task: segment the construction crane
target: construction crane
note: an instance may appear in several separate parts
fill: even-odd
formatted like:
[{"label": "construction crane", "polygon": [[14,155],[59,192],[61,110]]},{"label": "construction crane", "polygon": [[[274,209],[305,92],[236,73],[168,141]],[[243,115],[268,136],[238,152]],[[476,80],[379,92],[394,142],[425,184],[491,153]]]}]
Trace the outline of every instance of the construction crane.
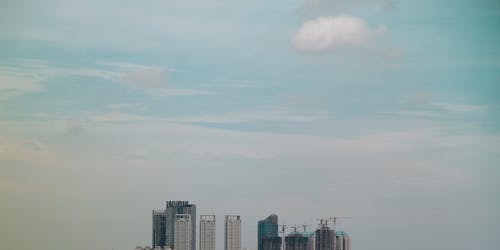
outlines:
[{"label": "construction crane", "polygon": [[327,226],[328,226],[328,221],[333,218],[323,219],[325,218],[320,218],[316,220],[320,222],[319,225],[320,227]]},{"label": "construction crane", "polygon": [[329,220],[333,221],[333,230],[336,230],[337,221],[340,219],[350,219],[353,217],[330,217]]},{"label": "construction crane", "polygon": [[287,227],[287,225],[286,224],[285,224],[278,225],[281,227],[281,229],[280,233],[282,234],[281,245],[281,250],[285,250],[285,241],[284,243],[285,237],[285,231]]},{"label": "construction crane", "polygon": [[296,225],[292,226],[289,227],[295,230],[292,232],[297,233],[297,230],[298,226]]},{"label": "construction crane", "polygon": [[304,231],[304,235],[307,231],[307,227],[311,226],[312,225],[304,224],[302,226]]}]

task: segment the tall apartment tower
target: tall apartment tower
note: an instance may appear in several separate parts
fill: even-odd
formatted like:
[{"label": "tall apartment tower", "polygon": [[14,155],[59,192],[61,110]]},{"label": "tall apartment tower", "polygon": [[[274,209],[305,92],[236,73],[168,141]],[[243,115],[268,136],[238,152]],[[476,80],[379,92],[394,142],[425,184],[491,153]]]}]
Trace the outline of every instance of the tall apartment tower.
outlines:
[{"label": "tall apartment tower", "polygon": [[200,250],[215,250],[216,240],[216,220],[215,215],[201,215],[200,218],[200,228],[199,226],[200,234]]},{"label": "tall apartment tower", "polygon": [[192,250],[192,237],[193,239],[192,230],[192,219],[190,214],[176,214],[174,222],[174,250]]},{"label": "tall apartment tower", "polygon": [[335,246],[335,231],[329,228],[327,222],[327,220],[321,220],[321,221],[315,235],[316,236],[315,245],[315,250],[334,250]]},{"label": "tall apartment tower", "polygon": [[343,231],[337,231],[336,233],[335,246],[335,250],[351,250],[351,239],[348,233],[347,233]]},{"label": "tall apartment tower", "polygon": [[161,209],[162,210],[153,210],[152,219],[152,246],[153,248],[158,246],[163,248],[166,244],[166,223],[165,210]]},{"label": "tall apartment tower", "polygon": [[262,239],[261,240],[261,246],[262,250],[281,250],[281,248],[282,242],[281,237],[266,237]]},{"label": "tall apartment tower", "polygon": [[239,215],[226,215],[225,218],[225,242],[224,249],[227,250],[241,250],[241,220]]},{"label": "tall apartment tower", "polygon": [[278,235],[278,216],[275,214],[271,214],[266,219],[258,221],[258,250],[279,250],[281,246],[281,239]]},{"label": "tall apartment tower", "polygon": [[315,232],[304,232],[304,237],[305,235],[308,239],[308,243],[307,250],[315,250],[315,243],[316,241]]},{"label": "tall apartment tower", "polygon": [[288,250],[308,250],[309,244],[309,237],[308,237],[301,233],[297,233],[296,231],[292,233],[285,237],[285,249]]},{"label": "tall apartment tower", "polygon": [[187,201],[166,201],[165,216],[166,223],[165,238],[165,246],[169,247],[172,249],[177,250],[178,248],[175,244],[175,222],[177,218],[176,215],[190,215],[189,220],[191,224],[190,228],[191,232],[190,235],[191,242],[189,250],[196,250],[196,205],[191,204]]}]

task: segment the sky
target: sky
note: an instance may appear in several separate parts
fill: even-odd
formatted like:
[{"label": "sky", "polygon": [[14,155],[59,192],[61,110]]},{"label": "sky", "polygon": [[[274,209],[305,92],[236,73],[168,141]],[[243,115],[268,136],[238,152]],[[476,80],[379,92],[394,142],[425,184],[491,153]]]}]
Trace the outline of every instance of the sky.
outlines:
[{"label": "sky", "polygon": [[198,214],[217,214],[217,249],[223,249],[223,214],[239,214],[242,218],[243,248],[256,249],[257,221],[275,212],[283,224],[316,226],[319,218],[350,216],[338,226],[351,234],[353,249],[394,250],[439,250],[500,249],[500,207],[500,69],[500,2],[495,0],[418,0],[277,0],[273,1],[177,0],[120,1],[0,0],[0,249],[133,249],[138,245],[151,245],[151,209],[164,207],[167,200],[188,200],[198,206]]}]

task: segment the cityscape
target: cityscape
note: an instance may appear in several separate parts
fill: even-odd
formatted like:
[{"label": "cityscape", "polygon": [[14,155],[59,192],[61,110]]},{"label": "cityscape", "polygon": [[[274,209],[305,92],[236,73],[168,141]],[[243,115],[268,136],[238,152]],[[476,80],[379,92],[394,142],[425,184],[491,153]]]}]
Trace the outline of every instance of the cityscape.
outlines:
[{"label": "cityscape", "polygon": [[[187,201],[166,201],[165,209],[153,209],[152,214],[152,245],[138,246],[134,250],[216,250],[216,215],[199,215],[199,248],[196,247],[196,236],[197,220],[196,205]],[[278,215],[272,214],[258,222],[257,242],[258,250],[351,250],[351,235],[343,230],[336,230],[337,220],[351,217],[332,217],[325,219],[319,219],[319,223],[316,229],[312,231],[306,231],[309,225],[305,224],[300,226],[290,226],[283,224],[279,224]],[[242,236],[241,228],[242,222],[242,215],[224,215],[224,250],[242,250],[241,240]],[[286,232],[289,228],[294,230]],[[302,231],[298,230],[303,227]]]},{"label": "cityscape", "polygon": [[104,0],[0,0],[0,250],[315,250],[500,250],[500,0]]}]

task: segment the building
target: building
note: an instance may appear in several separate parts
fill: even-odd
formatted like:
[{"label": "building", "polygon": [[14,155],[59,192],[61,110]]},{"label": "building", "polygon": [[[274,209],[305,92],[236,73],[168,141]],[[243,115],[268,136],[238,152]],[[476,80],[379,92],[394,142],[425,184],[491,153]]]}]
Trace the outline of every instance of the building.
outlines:
[{"label": "building", "polygon": [[159,210],[153,210],[152,217],[152,246],[153,248],[158,246],[163,248],[166,244],[166,222],[165,211],[166,210],[163,209]]},{"label": "building", "polygon": [[152,247],[146,245],[145,247],[139,246],[136,247],[135,250],[153,250],[153,248],[150,248]]},{"label": "building", "polygon": [[180,214],[184,215],[189,214],[190,218],[191,225],[190,227],[191,231],[190,235],[191,239],[191,248],[187,250],[196,250],[196,205],[191,204],[187,201],[166,201],[165,216],[166,226],[165,235],[165,246],[169,247],[174,250],[178,249],[175,245],[175,229],[174,225],[176,220],[176,216]]},{"label": "building", "polygon": [[200,244],[200,250],[215,250],[216,242],[216,220],[215,215],[201,215],[200,218],[200,228],[199,226],[200,234],[199,242]]},{"label": "building", "polygon": [[168,247],[162,248],[164,247],[157,246],[153,248],[149,246],[146,245],[145,247],[139,246],[136,247],[135,250],[173,250]]},{"label": "building", "polygon": [[337,231],[336,233],[335,246],[335,250],[351,250],[351,239],[348,233],[347,233],[343,231]]},{"label": "building", "polygon": [[193,239],[192,230],[192,219],[190,214],[176,214],[174,222],[174,246],[173,250],[192,250],[192,237]]},{"label": "building", "polygon": [[308,250],[309,244],[309,237],[308,237],[301,233],[297,233],[296,231],[292,233],[285,237],[285,249],[288,250]]},{"label": "building", "polygon": [[305,235],[308,239],[308,243],[307,250],[315,250],[315,243],[316,241],[315,232],[304,232],[304,237]]},{"label": "building", "polygon": [[327,222],[327,220],[321,220],[321,221],[317,230],[316,229],[315,238],[315,250],[334,250],[335,246],[335,231],[329,228]]},{"label": "building", "polygon": [[241,250],[241,220],[239,215],[226,215],[225,218],[225,226],[224,249],[227,250]]},{"label": "building", "polygon": [[[258,250],[264,250],[264,239],[266,242],[266,248],[267,250],[271,249],[275,249],[275,246],[278,240],[274,238],[278,237],[278,216],[275,214],[271,214],[265,219],[258,222]],[[281,245],[281,237],[279,240],[279,245],[277,249],[280,249]],[[270,239],[265,239],[268,238]]]},{"label": "building", "polygon": [[260,244],[261,242],[260,246],[262,249],[263,250],[280,250],[281,248],[282,242],[282,238],[280,237],[265,237],[261,239]]}]

